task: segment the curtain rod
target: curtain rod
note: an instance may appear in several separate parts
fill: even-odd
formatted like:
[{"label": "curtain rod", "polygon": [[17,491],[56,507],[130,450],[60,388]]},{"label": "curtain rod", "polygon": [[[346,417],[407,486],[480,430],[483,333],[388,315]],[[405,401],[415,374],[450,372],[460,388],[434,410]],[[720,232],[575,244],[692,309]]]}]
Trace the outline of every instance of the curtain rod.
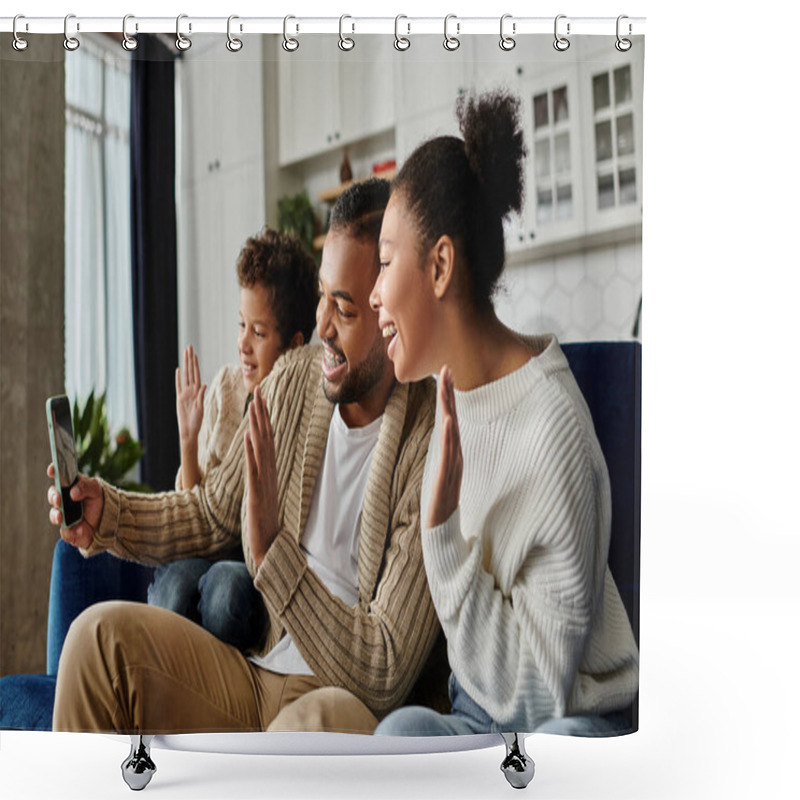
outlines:
[{"label": "curtain rod", "polygon": [[[297,37],[306,34],[396,34],[413,37],[416,33],[458,36],[480,34],[516,36],[530,34],[553,34],[556,27],[561,35],[615,35],[632,36],[645,34],[645,17],[573,17],[561,14],[556,17],[519,17],[504,15],[502,22],[500,17],[460,17],[450,14],[446,22],[444,17],[358,17],[347,15],[340,17],[201,17],[182,15],[177,19],[169,17],[138,17],[128,14],[124,27],[122,17],[41,17],[18,15],[16,22],[16,34],[58,34],[74,36],[84,33],[126,33],[132,36],[138,33],[176,33],[179,19],[181,35],[188,36],[201,33],[270,34],[286,34]],[[0,33],[15,31],[15,17],[0,17]]]}]

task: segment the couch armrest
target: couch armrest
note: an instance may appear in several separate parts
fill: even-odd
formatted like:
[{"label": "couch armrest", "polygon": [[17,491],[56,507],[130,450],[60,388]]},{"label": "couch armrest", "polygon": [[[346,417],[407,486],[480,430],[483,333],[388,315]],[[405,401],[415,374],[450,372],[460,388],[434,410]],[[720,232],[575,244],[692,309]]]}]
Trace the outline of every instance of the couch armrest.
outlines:
[{"label": "couch armrest", "polygon": [[153,568],[122,560],[105,553],[85,559],[76,548],[59,539],[55,547],[51,575],[48,617],[47,644],[47,673],[55,676],[65,636],[72,622],[81,612],[94,603],[110,600],[126,600],[146,602],[147,588],[152,580]]}]

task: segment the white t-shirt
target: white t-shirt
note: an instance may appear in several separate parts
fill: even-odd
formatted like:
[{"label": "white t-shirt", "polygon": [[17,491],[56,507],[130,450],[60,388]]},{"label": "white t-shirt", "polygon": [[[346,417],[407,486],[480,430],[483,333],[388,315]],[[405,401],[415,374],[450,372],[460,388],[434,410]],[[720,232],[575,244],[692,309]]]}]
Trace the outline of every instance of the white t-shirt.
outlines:
[{"label": "white t-shirt", "polygon": [[[312,497],[307,522],[299,544],[307,558],[309,566],[333,594],[349,605],[355,605],[358,597],[358,556],[360,516],[372,458],[379,436],[382,416],[362,428],[347,428],[337,403],[332,418],[322,462]],[[288,632],[273,649],[263,657],[251,657],[252,661],[260,667],[282,674],[312,675],[312,672]]]}]

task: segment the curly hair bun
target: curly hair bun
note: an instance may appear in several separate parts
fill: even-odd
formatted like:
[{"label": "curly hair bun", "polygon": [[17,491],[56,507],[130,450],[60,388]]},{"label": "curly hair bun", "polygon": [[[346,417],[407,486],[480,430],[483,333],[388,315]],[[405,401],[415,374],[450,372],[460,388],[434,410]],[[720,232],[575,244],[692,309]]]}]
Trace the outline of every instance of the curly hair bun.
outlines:
[{"label": "curly hair bun", "polygon": [[487,199],[503,218],[511,211],[521,212],[524,194],[522,163],[527,154],[520,119],[520,100],[506,91],[499,90],[476,97],[472,95],[459,97],[456,110],[468,161],[485,193]]}]

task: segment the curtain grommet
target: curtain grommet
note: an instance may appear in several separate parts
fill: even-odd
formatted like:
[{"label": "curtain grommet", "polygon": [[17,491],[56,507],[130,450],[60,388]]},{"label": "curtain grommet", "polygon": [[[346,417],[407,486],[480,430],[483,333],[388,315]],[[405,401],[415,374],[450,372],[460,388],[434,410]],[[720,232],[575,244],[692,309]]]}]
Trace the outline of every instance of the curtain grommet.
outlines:
[{"label": "curtain grommet", "polygon": [[13,36],[12,43],[12,47],[18,52],[23,52],[28,48],[29,42],[18,34],[18,21],[21,19],[25,19],[25,15],[19,14],[13,18],[12,32]]},{"label": "curtain grommet", "polygon": [[[622,36],[621,33],[621,21],[630,18],[626,15],[621,15],[617,17],[616,26],[616,37],[615,48],[620,52],[626,52],[630,50],[632,46],[631,40]],[[628,36],[630,36],[632,32],[632,27],[629,21],[628,26]]]},{"label": "curtain grommet", "polygon": [[[63,46],[65,50],[72,52],[78,49],[80,45],[80,41],[75,36],[69,36],[68,27],[69,20],[76,18],[75,14],[70,13],[65,16],[64,23],[64,39]],[[79,23],[76,26],[76,30],[80,30]]]},{"label": "curtain grommet", "polygon": [[[565,14],[560,14],[555,17],[554,28],[554,41],[553,45],[556,50],[560,52],[566,51],[570,46],[570,42],[568,38],[559,34],[559,20],[568,18]],[[568,37],[570,33],[570,23],[567,21],[566,32]]]},{"label": "curtain grommet", "polygon": [[[123,39],[121,45],[126,51],[131,52],[137,49],[139,43],[137,38],[128,34],[127,29],[127,21],[130,19],[135,19],[134,15],[128,14],[123,17],[122,30]],[[138,24],[136,24],[135,28],[138,32]]]},{"label": "curtain grommet", "polygon": [[[299,47],[299,40],[296,38],[288,35],[288,26],[289,20],[293,20],[297,18],[291,15],[284,16],[283,31],[283,38],[282,47],[287,52],[295,52]],[[299,30],[299,26],[296,26],[296,34]]]},{"label": "curtain grommet", "polygon": [[[184,52],[191,48],[192,44],[192,40],[181,33],[180,24],[182,19],[188,18],[188,14],[179,14],[176,20],[176,47],[179,51]],[[189,30],[191,33],[192,28],[190,22],[189,26]]]},{"label": "curtain grommet", "polygon": [[[351,37],[345,37],[343,31],[343,24],[346,19],[353,19],[349,14],[343,14],[339,20],[339,40],[338,45],[339,49],[345,52],[351,51],[355,45],[355,40]],[[354,23],[352,26],[352,33],[355,29]]]},{"label": "curtain grommet", "polygon": [[[500,37],[499,46],[501,50],[508,52],[514,49],[516,45],[516,41],[513,37],[506,34],[504,30],[505,21],[512,18],[512,14],[503,14],[500,20]],[[512,22],[512,34],[516,34],[516,23]]]},{"label": "curtain grommet", "polygon": [[233,36],[231,26],[234,19],[239,19],[238,15],[229,15],[227,22],[227,35],[226,48],[232,53],[239,52],[243,47],[243,41],[240,39]]},{"label": "curtain grommet", "polygon": [[444,37],[443,44],[444,48],[450,52],[453,52],[460,47],[460,39],[457,37],[460,32],[460,23],[456,21],[456,36],[450,36],[448,29],[450,19],[457,19],[456,14],[449,14],[445,17],[444,24]]},{"label": "curtain grommet", "polygon": [[[408,50],[411,44],[410,39],[406,37],[401,37],[399,34],[399,21],[402,19],[407,19],[406,15],[402,14],[395,17],[395,38],[394,45],[395,49],[401,52]],[[407,23],[407,34],[410,35],[410,23]]]}]

